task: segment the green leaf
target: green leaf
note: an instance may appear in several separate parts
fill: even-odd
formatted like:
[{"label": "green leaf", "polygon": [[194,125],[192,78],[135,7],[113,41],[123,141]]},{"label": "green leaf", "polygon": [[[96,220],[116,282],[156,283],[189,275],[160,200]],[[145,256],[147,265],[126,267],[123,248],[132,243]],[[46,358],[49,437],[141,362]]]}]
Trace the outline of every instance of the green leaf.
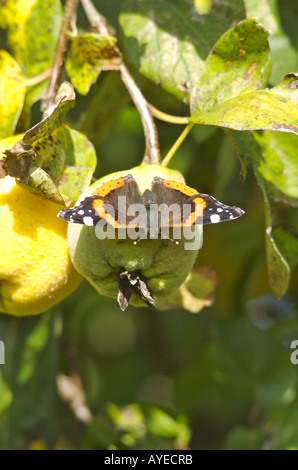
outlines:
[{"label": "green leaf", "polygon": [[96,154],[93,146],[85,135],[73,129],[66,127],[65,129],[66,143],[66,157],[65,166],[57,187],[65,202],[68,203],[72,201],[76,201],[81,194],[90,184],[92,176],[96,167],[97,161]]},{"label": "green leaf", "polygon": [[204,62],[214,44],[224,32],[236,22],[245,18],[245,11],[242,3],[235,0],[228,0],[224,2],[212,2],[212,7],[208,15],[199,15],[192,1],[182,0],[171,1],[147,0],[127,0],[124,4],[119,20],[124,34],[124,51],[129,61],[143,74],[182,100],[189,101],[189,92],[197,83],[204,66]]},{"label": "green leaf", "polygon": [[204,15],[210,13],[210,12],[212,8],[212,1],[210,0],[194,0],[194,4],[195,8],[200,15]]},{"label": "green leaf", "polygon": [[283,79],[281,83],[270,90],[270,92],[283,97],[290,101],[292,103],[296,105],[298,105],[298,74],[292,73],[288,73]]},{"label": "green leaf", "polygon": [[260,429],[253,429],[243,426],[236,426],[228,435],[225,444],[225,450],[259,450],[264,442],[266,436],[264,432]]},{"label": "green leaf", "polygon": [[89,185],[96,165],[96,155],[92,145],[83,134],[73,130],[64,124],[65,116],[70,107],[74,104],[75,95],[72,86],[66,82],[61,87],[57,95],[56,105],[46,118],[32,128],[28,130],[20,141],[16,143],[12,149],[5,151],[6,159],[2,165],[7,174],[16,178],[18,183],[26,190],[57,203],[64,204],[76,200],[84,189]]},{"label": "green leaf", "polygon": [[9,407],[12,401],[12,393],[9,387],[5,381],[3,377],[3,375],[1,371],[0,372],[0,424],[1,422],[1,416],[4,411]]},{"label": "green leaf", "polygon": [[288,407],[279,407],[267,412],[267,428],[269,433],[269,437],[267,440],[267,444],[266,448],[269,450],[298,450],[298,409],[297,402]]},{"label": "green leaf", "polygon": [[[298,52],[293,45],[285,30],[291,23],[296,41],[296,23],[297,13],[294,6],[295,2],[284,0],[282,2],[278,0],[262,0],[261,2],[257,0],[244,0],[247,17],[255,17],[264,27],[270,34],[269,40],[270,46],[270,54],[272,61],[272,68],[269,80],[271,84],[277,84],[287,72],[298,70]],[[285,13],[287,15],[286,24],[282,21]]]},{"label": "green leaf", "polygon": [[0,416],[0,449],[21,449],[26,445],[25,436],[38,435],[38,438],[47,442],[50,447],[56,440],[55,398],[56,394],[55,387],[55,378],[57,371],[57,316],[49,312],[46,314],[19,319],[11,316],[1,316],[0,321],[1,336],[5,344],[6,361],[0,380],[2,414]]},{"label": "green leaf", "polygon": [[297,51],[298,47],[298,40],[296,27],[297,25],[298,6],[297,2],[293,2],[292,0],[284,0],[281,2],[278,0],[274,0],[278,2],[278,10],[280,18],[281,25],[285,33],[290,40],[291,43]]},{"label": "green leaf", "polygon": [[185,447],[189,442],[191,436],[188,428],[181,418],[176,419],[167,413],[163,410],[153,405],[149,410],[149,414],[148,427],[149,432],[158,436],[162,436],[168,438],[176,438],[181,445],[177,448]]},{"label": "green leaf", "polygon": [[96,93],[92,98],[92,100],[86,108],[81,120],[80,129],[83,132],[91,139],[95,147],[97,148],[111,129],[113,129],[118,121],[121,114],[130,101],[130,97],[118,73],[107,72],[101,79],[101,83]]},{"label": "green leaf", "polygon": [[0,54],[0,74],[1,78],[0,83],[0,139],[10,136],[14,131],[16,127],[18,119],[21,113],[23,107],[26,90],[25,78],[22,73],[20,68],[16,61],[5,51],[1,49]]},{"label": "green leaf", "polygon": [[194,113],[190,121],[200,124],[214,125],[241,131],[248,130],[271,130],[283,132],[290,132],[298,134],[298,106],[292,103],[292,99],[288,99],[278,93],[274,93],[274,89],[270,90],[264,90],[248,93],[244,93],[234,98],[221,102],[215,107],[202,112],[195,108],[193,108]]},{"label": "green leaf", "polygon": [[116,38],[111,36],[109,37],[103,37],[95,33],[89,33],[79,36],[69,35],[71,45],[65,64],[66,70],[75,89],[82,95],[86,95],[90,89],[91,85],[95,83],[103,67],[107,67],[119,66],[121,62],[121,55],[115,44],[116,44]]},{"label": "green leaf", "polygon": [[[28,1],[18,0],[7,0],[1,7],[2,24],[7,30],[8,44],[14,56],[24,71],[27,77],[34,77],[42,73],[52,66],[62,21],[63,13],[60,0],[32,0]],[[27,91],[26,102],[30,105],[38,100],[44,95],[47,85],[47,79],[41,83],[37,85],[29,87]]]},{"label": "green leaf", "polygon": [[276,227],[273,229],[273,233],[276,245],[282,251],[290,269],[293,269],[298,262],[298,237],[293,234],[288,232],[281,227]]},{"label": "green leaf", "polygon": [[[269,40],[271,52],[272,68],[269,82],[274,85],[280,81],[284,75],[291,71],[298,71],[298,51],[293,46],[287,36],[283,34],[280,34],[275,36],[271,36]],[[295,19],[296,22],[296,16]]]},{"label": "green leaf", "polygon": [[296,136],[288,135],[276,140],[276,133],[270,132],[261,134],[255,133],[252,134],[247,132],[243,133],[233,132],[233,136],[238,155],[242,161],[246,165],[252,164],[258,182],[264,197],[266,216],[266,242],[267,262],[269,281],[271,287],[273,291],[278,297],[282,297],[287,291],[289,285],[291,270],[294,266],[297,252],[297,238],[293,235],[281,227],[277,228],[274,223],[269,196],[297,205],[296,191],[297,187],[297,164],[295,164],[295,145]]},{"label": "green leaf", "polygon": [[269,90],[260,90],[265,85],[268,74],[269,61],[268,57],[269,49],[267,38],[267,32],[253,19],[243,21],[228,31],[217,42],[205,63],[205,67],[191,95],[191,121],[199,124],[214,125],[239,130],[254,130],[259,129],[298,133],[298,84],[297,75],[289,73],[279,85]]},{"label": "green leaf", "polygon": [[164,310],[178,308],[183,308],[193,313],[199,313],[204,307],[212,305],[213,301],[213,296],[217,283],[217,279],[214,267],[202,267],[200,268],[194,268],[191,272],[186,280],[177,291],[171,294],[171,296],[166,298],[159,302],[158,307],[160,310]]},{"label": "green leaf", "polygon": [[244,0],[245,7],[246,13],[247,18],[251,18],[253,17],[257,19],[258,23],[261,23],[264,28],[272,35],[278,33],[279,29],[278,20],[276,13],[276,0],[262,0],[261,2],[258,0]]},{"label": "green leaf", "polygon": [[[281,227],[272,228],[269,224],[266,229],[266,248],[267,254],[268,272],[270,285],[275,294],[280,298],[286,294],[289,285],[291,272],[297,263],[298,261],[298,237],[288,232]],[[272,225],[270,209],[267,204],[267,219],[269,219]]]},{"label": "green leaf", "polygon": [[191,95],[191,106],[193,114],[198,114],[202,111],[211,109],[215,106],[224,101],[236,97],[243,92],[251,92],[264,86],[266,82],[268,74],[269,58],[269,51],[268,34],[253,18],[242,22],[226,32],[217,42],[206,60],[204,69],[194,90]]},{"label": "green leaf", "polygon": [[[280,298],[286,294],[289,285],[290,277],[290,267],[282,251],[283,247],[284,249],[283,238],[280,242],[279,247],[277,246],[274,235],[274,232],[270,224],[266,229],[266,243],[267,265],[268,271],[269,281],[271,288],[276,295]],[[266,204],[267,219],[271,220],[270,219],[270,208]]]},{"label": "green leaf", "polygon": [[6,26],[8,30],[8,42],[14,53],[15,58],[24,68],[27,77],[32,77],[39,74],[52,65],[55,49],[61,26],[63,13],[60,0],[32,0],[28,1],[16,0],[8,0],[1,8],[1,15],[3,15],[3,26]]},{"label": "green leaf", "polygon": [[297,153],[298,139],[297,135],[266,131],[261,134],[257,132],[252,133],[259,146],[258,153],[254,162],[255,166],[266,182],[266,188],[270,196],[277,201],[287,202],[294,206],[298,207],[298,170]]}]

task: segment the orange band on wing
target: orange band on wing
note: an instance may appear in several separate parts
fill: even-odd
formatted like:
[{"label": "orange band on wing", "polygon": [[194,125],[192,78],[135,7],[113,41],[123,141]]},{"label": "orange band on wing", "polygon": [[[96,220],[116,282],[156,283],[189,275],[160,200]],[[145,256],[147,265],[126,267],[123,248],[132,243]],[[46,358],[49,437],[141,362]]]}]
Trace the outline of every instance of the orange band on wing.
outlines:
[{"label": "orange band on wing", "polygon": [[203,213],[206,206],[207,205],[205,200],[199,197],[192,200],[195,204],[195,208],[191,213],[187,219],[183,222],[183,226],[192,226],[196,221],[199,217],[203,217]]},{"label": "orange band on wing", "polygon": [[189,187],[182,183],[174,181],[164,180],[163,179],[163,184],[167,187],[181,192],[182,193],[187,196],[194,196],[198,191],[190,187]]},{"label": "orange band on wing", "polygon": [[95,199],[92,203],[92,205],[93,209],[97,212],[100,218],[105,219],[108,224],[115,228],[124,228],[124,226],[120,224],[119,223],[115,218],[104,209],[103,205],[105,201],[99,199]]},{"label": "orange band on wing", "polygon": [[107,196],[110,192],[118,188],[119,188],[125,184],[125,181],[123,177],[121,177],[121,178],[109,181],[110,182],[103,183],[101,187],[97,188],[93,194],[94,195],[98,195],[102,197],[103,197]]}]

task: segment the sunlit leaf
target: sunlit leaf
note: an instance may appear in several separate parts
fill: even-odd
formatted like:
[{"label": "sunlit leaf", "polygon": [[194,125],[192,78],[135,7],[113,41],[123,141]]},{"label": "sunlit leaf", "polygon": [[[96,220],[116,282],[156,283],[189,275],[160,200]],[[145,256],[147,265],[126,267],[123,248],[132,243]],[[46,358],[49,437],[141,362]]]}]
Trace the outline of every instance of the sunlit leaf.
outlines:
[{"label": "sunlit leaf", "polygon": [[194,0],[194,5],[197,11],[200,15],[204,15],[210,13],[211,10],[213,5],[211,0]]},{"label": "sunlit leaf", "polygon": [[12,135],[16,127],[17,122],[22,110],[26,91],[25,77],[24,77],[18,64],[6,51],[2,50],[0,52],[0,124],[0,139]]},{"label": "sunlit leaf", "polygon": [[258,156],[254,161],[255,166],[266,182],[266,187],[270,196],[276,200],[290,203],[291,205],[298,206],[298,165],[297,156],[298,136],[293,134],[288,134],[270,131],[266,131],[261,134],[256,132],[253,133],[255,139],[259,146],[259,151]]},{"label": "sunlit leaf", "polygon": [[47,199],[62,204],[76,200],[84,189],[90,184],[91,178],[96,165],[96,156],[92,145],[83,134],[73,130],[64,124],[65,114],[74,103],[75,95],[72,86],[64,82],[58,93],[56,106],[42,121],[27,131],[21,140],[15,144],[13,148],[4,152],[7,156],[5,162],[1,165],[7,174],[16,178],[18,183],[25,189]]},{"label": "sunlit leaf", "polygon": [[204,66],[204,62],[214,44],[224,32],[236,22],[245,18],[245,11],[242,3],[235,0],[230,0],[223,2],[212,2],[212,7],[208,15],[199,15],[193,1],[181,0],[176,1],[142,0],[127,0],[124,4],[119,20],[124,34],[124,47],[127,58],[143,74],[179,98],[188,101],[190,89],[196,84]]},{"label": "sunlit leaf", "polygon": [[68,203],[72,201],[76,201],[81,194],[83,190],[89,186],[97,163],[96,154],[92,143],[88,140],[84,134],[65,126],[66,143],[66,157],[65,166],[57,187],[65,202]]},{"label": "sunlit leaf", "polygon": [[9,407],[12,401],[12,394],[11,390],[5,381],[2,373],[0,370],[0,417],[4,411]]},{"label": "sunlit leaf", "polygon": [[247,18],[252,18],[252,17],[256,18],[258,22],[262,24],[262,25],[271,35],[277,33],[279,29],[277,16],[275,15],[276,0],[262,0],[261,2],[257,0],[244,0],[245,7],[246,13]]},{"label": "sunlit leaf", "polygon": [[103,67],[107,66],[111,67],[119,65],[121,61],[121,55],[116,46],[116,39],[113,37],[103,37],[95,33],[90,33],[79,36],[69,35],[71,45],[66,62],[66,70],[75,89],[82,95],[86,95],[90,89],[91,85],[95,83]]},{"label": "sunlit leaf", "polygon": [[13,51],[16,59],[24,68],[27,77],[31,77],[39,74],[52,65],[54,54],[62,20],[62,9],[60,0],[31,0],[27,1],[19,0],[10,0],[1,6],[1,15],[3,15],[3,26],[8,27],[8,36],[9,44]]},{"label": "sunlit leaf", "polygon": [[199,313],[204,307],[212,305],[213,301],[213,296],[217,282],[215,270],[213,267],[205,267],[203,268],[197,268],[193,269],[188,277],[178,290],[165,299],[158,303],[158,307],[160,310],[164,310],[176,308],[183,308],[193,313]]},{"label": "sunlit leaf", "polygon": [[[284,26],[288,27],[290,23],[296,38],[296,23],[297,13],[295,9],[296,2],[285,0],[281,1],[277,0],[244,0],[247,18],[254,17],[270,34],[269,38],[270,48],[270,54],[272,61],[272,68],[269,80],[271,84],[279,83],[283,76],[290,71],[298,71],[298,51],[293,46],[289,37],[285,32]],[[286,24],[283,24],[282,19],[285,14],[287,17]]]},{"label": "sunlit leaf", "polygon": [[245,20],[226,32],[217,42],[207,59],[202,73],[196,86],[191,95],[191,107],[194,114],[199,114],[200,111],[208,110],[222,102],[237,96],[243,92],[247,93],[263,87],[266,83],[268,75],[268,68],[270,64],[269,55],[268,33],[254,20]]}]

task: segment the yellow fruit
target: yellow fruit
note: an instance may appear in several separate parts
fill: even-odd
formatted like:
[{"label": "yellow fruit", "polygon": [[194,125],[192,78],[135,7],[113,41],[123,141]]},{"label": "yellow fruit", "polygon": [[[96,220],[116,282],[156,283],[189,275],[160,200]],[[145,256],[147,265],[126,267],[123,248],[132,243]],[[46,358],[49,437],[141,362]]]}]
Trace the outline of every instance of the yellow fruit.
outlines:
[{"label": "yellow fruit", "polygon": [[[101,240],[96,237],[96,228],[74,223],[68,223],[68,242],[69,250],[74,266],[102,294],[116,299],[118,293],[119,273],[124,270],[133,273],[138,273],[145,279],[150,292],[155,300],[157,308],[159,303],[176,290],[183,283],[193,266],[199,250],[184,250],[184,243],[175,244],[172,240],[150,239],[142,239],[136,244],[130,239],[121,240],[105,238]],[[134,168],[128,171],[122,171],[106,176],[95,183],[84,192],[78,201],[77,205],[85,198],[91,195],[100,186],[110,180],[116,179],[129,173],[134,177],[141,193],[151,188],[152,181],[155,176],[184,183],[183,176],[177,171],[156,165],[148,165]],[[130,301],[131,305],[146,305],[134,291]]]},{"label": "yellow fruit", "polygon": [[[61,208],[58,205],[40,198],[20,188],[11,177],[0,178],[0,312],[20,316],[39,314],[56,304],[71,293],[79,284],[81,277],[74,268],[69,257],[66,238],[66,224],[57,218],[57,214]],[[14,137],[0,141],[0,152],[11,147],[21,136]]]}]

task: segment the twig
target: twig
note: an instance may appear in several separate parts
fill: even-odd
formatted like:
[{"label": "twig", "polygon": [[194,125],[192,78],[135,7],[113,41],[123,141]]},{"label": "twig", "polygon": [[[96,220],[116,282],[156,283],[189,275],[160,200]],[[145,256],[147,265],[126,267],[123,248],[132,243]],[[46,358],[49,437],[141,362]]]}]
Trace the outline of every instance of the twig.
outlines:
[{"label": "twig", "polygon": [[122,63],[120,66],[120,72],[122,80],[130,94],[133,101],[140,115],[142,122],[144,130],[146,146],[143,164],[155,164],[159,165],[161,160],[160,155],[158,136],[155,124],[151,114],[147,106],[147,103],[145,99],[125,65]]},{"label": "twig", "polygon": [[26,79],[26,86],[29,87],[34,86],[42,82],[47,79],[51,76],[52,68],[53,67],[50,67],[43,72],[36,76],[29,78]]},{"label": "twig", "polygon": [[151,104],[147,102],[147,106],[152,116],[165,122],[167,122],[175,124],[188,124],[190,118],[188,117],[171,115],[163,112],[158,109]]},{"label": "twig", "polygon": [[91,0],[81,0],[81,3],[84,9],[89,22],[90,23],[92,27],[96,28],[99,33],[103,36],[110,36],[111,34],[109,31],[105,17],[98,12],[94,6]]},{"label": "twig", "polygon": [[77,8],[78,0],[67,0],[65,7],[63,20],[60,32],[57,46],[55,56],[54,62],[47,91],[45,96],[42,101],[41,110],[44,112],[50,107],[54,104],[55,96],[58,89],[60,77],[64,59],[64,55],[66,50],[67,42],[67,31],[70,29],[72,20]]},{"label": "twig", "polygon": [[61,373],[57,377],[57,389],[58,393],[63,400],[69,403],[70,407],[77,419],[85,424],[89,424],[92,422],[93,418],[92,414],[86,403],[86,399],[84,391],[80,380],[78,376],[72,377],[68,377]]},{"label": "twig", "polygon": [[[123,62],[119,67],[121,78],[129,93],[140,115],[144,130],[146,146],[143,164],[161,164],[158,136],[154,121],[145,99],[130,73]],[[111,34],[109,31],[106,20],[95,8],[91,1],[92,0],[81,0],[81,2],[91,26],[95,27],[102,36],[110,36]]]},{"label": "twig", "polygon": [[172,157],[180,146],[194,125],[194,123],[189,123],[185,128],[171,148],[163,160],[162,159],[161,165],[166,167],[169,163]]}]

